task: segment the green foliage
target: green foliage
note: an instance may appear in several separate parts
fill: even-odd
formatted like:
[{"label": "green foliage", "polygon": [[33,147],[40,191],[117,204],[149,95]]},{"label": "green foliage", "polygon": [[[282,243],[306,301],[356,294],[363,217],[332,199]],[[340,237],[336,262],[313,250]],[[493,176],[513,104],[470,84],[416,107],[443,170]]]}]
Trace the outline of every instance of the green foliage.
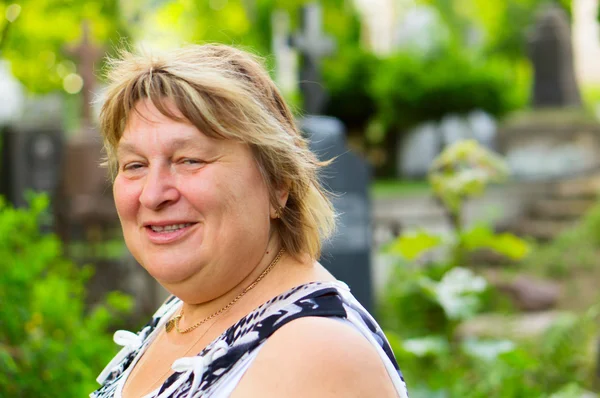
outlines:
[{"label": "green foliage", "polygon": [[449,48],[427,57],[420,57],[411,53],[400,53],[382,61],[373,79],[371,91],[377,105],[378,115],[385,125],[396,130],[403,131],[422,122],[440,119],[450,113],[464,114],[476,109],[480,109],[499,117],[522,105],[525,99],[520,97],[520,92],[513,84],[517,78],[514,68],[502,61],[491,59],[481,59],[468,55],[465,51]]},{"label": "green foliage", "polygon": [[[151,33],[151,40],[160,46],[171,46],[175,43],[190,42],[217,42],[241,46],[263,55],[270,54],[272,32],[271,16],[274,10],[283,10],[289,13],[292,31],[299,29],[300,11],[302,6],[312,2],[308,0],[256,0],[251,2],[242,0],[210,1],[197,0],[193,1],[174,0],[159,2],[150,13],[141,0],[136,0],[124,5],[125,20],[138,21],[137,27],[133,33],[134,38]],[[324,0],[319,2],[323,9],[323,25],[327,33],[334,36],[338,45],[343,47],[348,43],[357,43],[360,26],[355,10],[344,0]]]},{"label": "green foliage", "polygon": [[426,181],[418,180],[381,179],[373,181],[370,188],[371,195],[375,198],[383,198],[414,195],[416,194],[421,195],[426,194],[430,192],[430,187]]},{"label": "green foliage", "polygon": [[521,262],[521,267],[538,271],[541,275],[557,278],[561,278],[573,272],[591,270],[599,266],[600,242],[600,202],[588,211],[578,224],[562,232],[547,244],[539,245]]},{"label": "green foliage", "polygon": [[[497,234],[487,225],[479,223],[467,228],[460,221],[465,200],[484,191],[487,185],[505,172],[503,161],[468,141],[452,146],[434,162],[430,176],[440,187],[433,189],[450,218],[454,227],[451,235],[442,237],[423,231],[404,234],[385,247],[386,253],[398,259],[398,266],[394,268],[389,286],[380,308],[380,319],[406,378],[412,397],[459,397],[463,398],[504,397],[579,397],[592,386],[598,309],[593,307],[583,316],[568,315],[557,320],[545,333],[534,340],[495,339],[478,337],[463,337],[460,333],[460,326],[478,314],[485,306],[486,296],[500,294],[489,287],[485,279],[464,266],[464,260],[470,252],[484,248],[518,260],[528,253],[529,245],[511,234]],[[475,187],[471,178],[456,178],[456,173],[466,173],[480,176]],[[449,189],[454,198],[451,202],[443,199]]]},{"label": "green foliage", "polygon": [[407,232],[393,242],[389,247],[390,252],[400,254],[405,260],[413,261],[422,256],[424,252],[438,247],[443,243],[443,239],[439,236],[433,235],[423,230]]},{"label": "green foliage", "polygon": [[[193,0],[194,1],[172,0],[153,2],[151,8],[142,0],[133,0],[122,3],[124,20],[130,25],[131,36],[135,39],[143,39],[156,47],[170,47],[187,43],[198,43],[215,42],[238,46],[264,57],[269,67],[273,66],[272,49],[272,15],[274,11],[286,11],[290,17],[290,34],[295,34],[300,29],[301,7],[312,0],[257,0],[251,1],[239,0],[217,1]],[[360,22],[351,2],[344,0],[323,0],[318,3],[322,6],[323,26],[326,35],[334,36],[338,53],[343,54],[358,46],[360,31]],[[338,70],[342,69],[345,58],[333,56],[332,60]],[[288,101],[297,102],[297,93],[283,93],[289,96]]]},{"label": "green foliage", "polygon": [[380,61],[376,56],[358,47],[349,47],[341,50],[334,58],[329,59],[324,62],[323,75],[329,97],[328,104],[325,110],[325,114],[339,118],[350,131],[363,130],[376,112],[376,105],[373,97],[370,92],[370,83],[379,67]]},{"label": "green foliage", "polygon": [[467,251],[472,252],[483,249],[488,249],[503,255],[512,260],[518,260],[524,258],[530,251],[529,244],[523,240],[510,233],[495,233],[490,226],[484,223],[478,223],[468,230],[462,232],[460,235],[461,244]]},{"label": "green foliage", "polygon": [[451,214],[456,215],[460,212],[462,204],[467,199],[481,195],[490,183],[502,182],[507,178],[508,168],[502,159],[493,153],[481,146],[475,140],[465,140],[445,149],[432,163],[429,175],[429,180],[435,196],[441,201]]},{"label": "green foliage", "polygon": [[93,0],[89,1],[67,0],[22,0],[16,7],[9,1],[0,1],[0,16],[4,16],[9,8],[12,7],[14,19],[0,18],[0,32],[5,32],[0,38],[0,56],[10,61],[12,72],[30,92],[43,93],[62,89],[65,79],[70,75],[76,73],[75,57],[69,54],[69,49],[77,45],[82,34],[82,21],[86,19],[90,23],[92,40],[96,46],[105,46],[108,51],[109,43],[117,44],[122,36],[126,36],[126,29],[119,15],[119,0]]},{"label": "green foliage", "polygon": [[547,3],[553,2],[560,5],[570,16],[572,0],[509,0],[499,1],[477,0],[417,0],[418,3],[430,5],[436,9],[453,34],[453,40],[460,46],[468,45],[474,30],[479,31],[484,40],[483,45],[486,54],[491,54],[518,62],[526,57],[527,46],[526,45],[528,33],[535,22],[537,14]]},{"label": "green foliage", "polygon": [[41,233],[39,225],[48,205],[48,199],[45,195],[31,198],[29,209],[14,209],[0,199],[0,301],[2,305],[0,316],[0,396],[39,397],[86,397],[96,386],[94,379],[114,353],[115,347],[106,330],[117,314],[128,312],[132,304],[130,298],[118,293],[111,293],[104,304],[99,305],[88,314],[84,309],[85,281],[93,274],[90,267],[79,268],[62,256],[60,243],[55,235]]},{"label": "green foliage", "polygon": [[463,266],[468,253],[483,249],[491,250],[514,260],[523,258],[529,252],[529,245],[523,240],[511,234],[496,234],[487,224],[479,223],[467,228],[463,225],[462,212],[464,203],[469,199],[481,195],[489,184],[505,180],[507,175],[507,166],[501,158],[481,146],[475,140],[464,140],[445,149],[434,161],[430,169],[429,179],[434,197],[444,208],[454,232],[453,237],[445,238],[423,231],[409,232],[402,235],[389,245],[387,249],[390,253],[399,255],[409,261],[415,261],[430,251],[442,247],[450,256],[449,266]]}]

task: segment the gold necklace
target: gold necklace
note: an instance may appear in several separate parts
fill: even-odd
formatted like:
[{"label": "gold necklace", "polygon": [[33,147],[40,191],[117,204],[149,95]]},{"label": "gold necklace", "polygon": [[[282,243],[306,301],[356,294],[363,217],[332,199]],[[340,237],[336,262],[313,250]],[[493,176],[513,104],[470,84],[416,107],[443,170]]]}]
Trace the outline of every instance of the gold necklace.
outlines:
[{"label": "gold necklace", "polygon": [[[218,320],[216,320],[197,338],[196,338],[192,345],[189,346],[185,352],[177,357],[181,358],[186,356],[196,345],[208,332],[216,324]],[[157,385],[164,381],[165,377],[173,370],[169,367],[150,387],[150,388],[145,390],[144,394],[140,396],[144,396],[153,391],[158,387]],[[128,380],[131,379],[136,369],[140,369],[142,365],[146,362],[146,355],[142,355],[141,359],[138,362],[135,366],[131,374],[129,375]]]},{"label": "gold necklace", "polygon": [[174,329],[180,334],[189,333],[206,322],[218,316],[229,309],[249,291],[253,289],[274,267],[280,259],[285,251],[286,249],[282,248],[266,269],[262,272],[254,282],[247,287],[230,302],[228,304],[211,315],[203,319],[197,323],[185,329],[181,330],[179,327],[179,322],[184,314],[182,307],[180,314],[169,320],[165,325],[165,329],[167,333]]}]

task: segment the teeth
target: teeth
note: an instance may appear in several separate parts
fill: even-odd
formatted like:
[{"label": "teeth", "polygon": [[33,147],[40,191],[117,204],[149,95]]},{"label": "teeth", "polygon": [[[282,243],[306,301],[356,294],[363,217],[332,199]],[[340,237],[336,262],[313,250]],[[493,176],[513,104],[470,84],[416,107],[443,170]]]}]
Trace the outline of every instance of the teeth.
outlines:
[{"label": "teeth", "polygon": [[191,223],[187,223],[183,224],[177,224],[165,226],[151,226],[151,229],[155,232],[168,232],[177,230],[191,225]]}]

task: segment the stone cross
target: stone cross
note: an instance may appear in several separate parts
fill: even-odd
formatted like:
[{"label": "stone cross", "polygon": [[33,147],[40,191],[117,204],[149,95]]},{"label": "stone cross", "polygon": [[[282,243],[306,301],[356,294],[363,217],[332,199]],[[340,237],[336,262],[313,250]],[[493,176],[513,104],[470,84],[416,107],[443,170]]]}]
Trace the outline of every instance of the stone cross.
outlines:
[{"label": "stone cross", "polygon": [[94,65],[96,61],[100,60],[104,55],[104,51],[99,47],[94,46],[90,39],[90,29],[89,22],[84,20],[82,23],[82,35],[80,43],[74,47],[67,48],[66,52],[70,55],[78,59],[78,72],[83,81],[83,86],[82,91],[83,101],[81,110],[82,122],[82,129],[86,135],[92,133],[93,127],[92,118],[92,97],[96,81]]},{"label": "stone cross", "polygon": [[322,12],[321,8],[318,4],[312,3],[302,7],[302,28],[301,32],[293,36],[291,40],[295,48],[299,50],[301,57],[300,86],[304,99],[304,108],[307,113],[317,115],[321,112],[325,104],[327,98],[327,94],[322,86],[320,71],[320,62],[321,58],[332,53],[335,48],[335,41],[329,36],[324,35],[322,29]]},{"label": "stone cross", "polygon": [[274,57],[274,78],[277,85],[284,95],[295,92],[298,88],[297,54],[290,45],[290,17],[288,12],[283,10],[276,10],[271,14],[272,36],[272,50]]},{"label": "stone cross", "polygon": [[577,107],[581,105],[581,98],[574,71],[572,46],[571,41],[571,32],[568,17],[563,9],[553,4],[543,9],[538,18],[534,29],[529,39],[529,54],[534,68],[534,84],[532,96],[532,106],[537,107]]}]

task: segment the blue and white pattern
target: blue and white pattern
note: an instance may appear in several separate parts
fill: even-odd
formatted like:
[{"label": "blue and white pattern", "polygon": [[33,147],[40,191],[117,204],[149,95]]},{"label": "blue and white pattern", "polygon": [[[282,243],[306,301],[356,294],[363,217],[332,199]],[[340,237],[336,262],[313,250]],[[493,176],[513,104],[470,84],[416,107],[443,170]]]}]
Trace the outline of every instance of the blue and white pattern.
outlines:
[{"label": "blue and white pattern", "polygon": [[[408,397],[405,383],[390,346],[382,331],[370,314],[361,306],[343,282],[312,282],[294,288],[266,302],[229,328],[211,343],[196,356],[179,358],[171,365],[175,372],[156,390],[148,394],[143,398],[205,398],[228,397],[252,362],[267,339],[278,329],[289,322],[302,317],[311,316],[331,317],[350,324],[369,340],[381,357],[400,398]],[[123,385],[131,370],[164,325],[180,309],[181,301],[172,296],[154,315],[151,321],[137,334],[125,331],[117,331],[114,336],[115,342],[124,347],[106,367],[97,379],[102,386],[90,395],[91,398],[120,398]]]}]

